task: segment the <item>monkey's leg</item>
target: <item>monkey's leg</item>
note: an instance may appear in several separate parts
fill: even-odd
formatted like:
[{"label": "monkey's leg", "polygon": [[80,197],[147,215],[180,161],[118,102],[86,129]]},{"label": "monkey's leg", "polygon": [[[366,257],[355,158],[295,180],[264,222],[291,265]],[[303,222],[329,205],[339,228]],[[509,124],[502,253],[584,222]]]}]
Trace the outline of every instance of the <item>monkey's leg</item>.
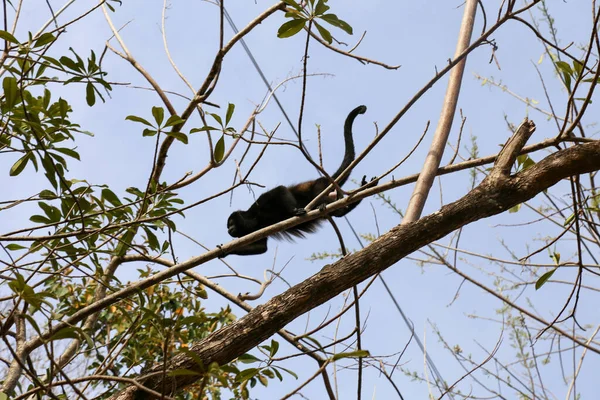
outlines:
[{"label": "monkey's leg", "polygon": [[349,213],[350,212],[360,204],[361,200],[359,200],[345,207],[336,210],[330,213],[333,216],[337,217],[341,217]]},{"label": "monkey's leg", "polygon": [[[332,215],[336,217],[341,217],[347,214],[355,208],[360,204],[361,200],[358,201],[353,203],[345,207],[332,212],[331,215]],[[363,176],[361,184],[362,187],[367,188],[373,187],[377,185],[378,184],[378,180],[374,176],[369,183],[366,180],[366,176]]]}]

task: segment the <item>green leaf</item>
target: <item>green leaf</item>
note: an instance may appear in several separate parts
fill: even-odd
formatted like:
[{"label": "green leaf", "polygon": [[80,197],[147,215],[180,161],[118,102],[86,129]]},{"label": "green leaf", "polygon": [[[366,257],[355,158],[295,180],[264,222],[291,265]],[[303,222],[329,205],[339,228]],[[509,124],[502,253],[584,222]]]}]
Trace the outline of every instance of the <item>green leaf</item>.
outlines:
[{"label": "green leaf", "polygon": [[321,15],[328,11],[331,8],[325,4],[327,0],[319,0],[316,5],[315,8],[314,14],[317,16]]},{"label": "green leaf", "polygon": [[53,149],[61,153],[76,159],[80,161],[80,157],[78,153],[75,151],[71,149],[65,148],[57,148]]},{"label": "green leaf", "polygon": [[573,72],[570,66],[570,65],[565,62],[559,61],[558,60],[555,64],[559,70],[560,74],[562,74],[565,86],[569,89],[571,88],[571,78],[573,74]]},{"label": "green leaf", "polygon": [[223,134],[215,146],[214,155],[215,162],[221,162],[224,156],[225,147],[224,140],[224,136]]},{"label": "green leaf", "polygon": [[558,69],[567,74],[570,76],[573,76],[573,70],[572,70],[570,65],[567,63],[563,61],[558,61],[554,64],[558,67]]},{"label": "green leaf", "polygon": [[181,132],[166,132],[167,136],[170,136],[180,141],[185,144],[188,144],[188,136]]},{"label": "green leaf", "polygon": [[24,314],[20,314],[25,318],[26,318],[31,325],[37,333],[41,335],[42,333],[37,322],[32,316],[25,313]]},{"label": "green leaf", "polygon": [[284,368],[280,366],[276,367],[284,371],[295,378],[296,379],[298,379],[298,375],[294,372],[288,369]]},{"label": "green leaf", "polygon": [[240,372],[237,376],[236,379],[238,382],[242,382],[247,380],[257,375],[259,371],[257,368],[250,368]]},{"label": "green leaf", "polygon": [[57,161],[57,164],[62,164],[65,168],[67,164],[65,159],[57,154],[56,153],[48,152],[48,153],[52,158],[53,159]]},{"label": "green leaf", "polygon": [[509,209],[509,213],[515,213],[519,211],[522,205],[523,204],[518,204],[514,206]]},{"label": "green leaf", "polygon": [[157,134],[158,132],[157,130],[149,129],[144,129],[143,131],[143,135],[144,137],[149,136],[153,136]]},{"label": "green leaf", "polygon": [[573,70],[577,73],[577,77],[579,77],[582,75],[583,71],[583,65],[580,61],[574,60],[573,61]]},{"label": "green leaf", "polygon": [[356,351],[350,352],[346,352],[335,354],[332,359],[334,361],[345,358],[352,358],[369,357],[370,353],[366,350],[358,350]]},{"label": "green leaf", "polygon": [[69,328],[64,328],[52,335],[49,340],[51,341],[55,340],[68,339],[79,339],[79,334],[77,329],[73,327],[67,327]]},{"label": "green leaf", "polygon": [[317,23],[315,21],[315,25],[319,33],[324,40],[329,44],[331,44],[333,40],[332,37],[331,33],[326,29]]},{"label": "green leaf", "polygon": [[284,3],[294,8],[299,11],[303,11],[302,10],[301,6],[297,4],[294,0],[283,0]]},{"label": "green leaf", "polygon": [[534,160],[529,157],[527,157],[523,163],[522,170],[522,171],[526,170],[536,164]]},{"label": "green leaf", "polygon": [[274,371],[270,369],[265,369],[263,370],[262,371],[262,375],[263,375],[271,379],[273,379],[275,376]]},{"label": "green leaf", "polygon": [[122,203],[116,194],[111,190],[107,188],[103,188],[101,194],[102,198],[109,202],[112,205],[116,207],[122,205]]},{"label": "green leaf", "polygon": [[56,39],[55,38],[53,34],[49,32],[47,32],[40,35],[40,36],[36,41],[33,47],[40,47],[52,42]]},{"label": "green leaf", "polygon": [[537,290],[541,288],[552,276],[557,269],[558,268],[555,268],[545,273],[536,281],[535,288]]},{"label": "green leaf", "polygon": [[39,215],[34,215],[29,218],[29,219],[31,222],[43,224],[48,224],[52,222],[47,218],[43,216]]},{"label": "green leaf", "polygon": [[284,16],[287,19],[306,19],[307,17],[300,12],[294,11],[296,10],[292,10],[285,13]]},{"label": "green leaf", "polygon": [[39,294],[36,294],[31,286],[27,285],[22,275],[17,274],[16,279],[9,282],[8,285],[10,289],[27,303],[31,305],[37,309],[41,304],[43,300],[43,295]]},{"label": "green leaf", "polygon": [[172,220],[167,218],[162,221],[174,232],[178,231],[177,230],[176,225]]},{"label": "green leaf", "polygon": [[147,236],[147,240],[149,247],[153,250],[159,251],[158,250],[160,246],[158,239],[154,233],[149,229],[148,228],[144,228],[144,230]]},{"label": "green leaf", "polygon": [[86,341],[89,348],[93,348],[95,344],[90,335],[89,335],[82,329],[78,328],[78,330],[80,334],[85,340]]},{"label": "green leaf", "polygon": [[563,224],[563,226],[567,226],[571,224],[573,221],[575,217],[575,214],[573,213],[566,218]]},{"label": "green leaf", "polygon": [[210,126],[204,126],[206,127],[198,128],[194,128],[190,130],[190,134],[194,133],[199,132],[207,131],[218,130],[217,128]]},{"label": "green leaf", "polygon": [[260,359],[259,359],[253,355],[248,353],[247,353],[238,357],[238,361],[247,364],[256,362],[260,362]]},{"label": "green leaf", "polygon": [[63,56],[59,59],[62,65],[67,67],[68,68],[77,72],[81,72],[80,69],[74,61],[69,58],[65,56]]},{"label": "green leaf", "polygon": [[227,126],[229,123],[233,114],[235,107],[235,105],[230,103],[229,102],[226,114],[226,120],[225,125]]},{"label": "green leaf", "polygon": [[273,340],[271,342],[270,351],[270,355],[271,359],[277,352],[279,348],[279,344],[277,341]]},{"label": "green leaf", "polygon": [[323,20],[334,26],[339,28],[343,30],[347,33],[351,35],[353,32],[352,27],[344,21],[340,20],[335,14],[327,14],[320,17]]},{"label": "green leaf", "polygon": [[211,117],[215,119],[219,124],[220,125],[223,127],[223,123],[221,118],[218,114],[212,113],[208,113]]},{"label": "green leaf", "polygon": [[0,30],[0,39],[2,39],[12,43],[19,44],[19,41],[10,33],[6,31],[2,30]]},{"label": "green leaf", "polygon": [[117,246],[116,251],[116,255],[120,256],[124,255],[131,246],[131,243],[134,237],[136,232],[130,229],[123,235],[121,240]]},{"label": "green leaf", "polygon": [[42,158],[42,165],[44,169],[47,178],[53,186],[54,188],[58,188],[56,177],[56,173],[54,169],[53,164],[51,157],[47,154]]},{"label": "green leaf", "polygon": [[95,95],[94,87],[92,83],[88,82],[86,85],[86,101],[88,105],[90,107],[94,105],[96,100]]},{"label": "green leaf", "polygon": [[12,244],[5,245],[6,249],[13,251],[25,249],[27,248],[25,247],[15,243],[10,243]]},{"label": "green leaf", "polygon": [[46,199],[49,200],[58,198],[58,196],[53,192],[49,190],[43,190],[39,193],[39,197],[42,199]]},{"label": "green leaf", "polygon": [[16,78],[9,76],[4,78],[3,83],[3,88],[5,97],[6,107],[11,108],[16,104],[17,100],[17,94],[18,90]]},{"label": "green leaf", "polygon": [[60,62],[54,58],[47,56],[42,56],[42,59],[46,61],[47,61],[53,65],[58,68],[62,68],[62,66]]},{"label": "green leaf", "polygon": [[157,123],[157,126],[161,126],[162,123],[164,119],[164,110],[162,107],[158,107],[154,106],[153,108],[152,106],[152,114],[154,118]]},{"label": "green leaf", "polygon": [[168,127],[183,123],[185,122],[185,120],[176,115],[171,115],[168,119],[165,125],[165,127]]},{"label": "green leaf", "polygon": [[66,118],[70,110],[70,106],[69,106],[68,102],[61,98],[59,98],[58,102],[59,114],[62,118]]},{"label": "green leaf", "polygon": [[141,123],[151,127],[153,127],[153,125],[151,123],[144,119],[140,117],[134,115],[130,115],[125,118],[127,120],[128,120]]},{"label": "green leaf", "polygon": [[[258,375],[257,377],[261,384],[266,387],[268,386],[268,380],[265,376],[261,375]],[[265,372],[266,371],[263,371],[263,375]]]},{"label": "green leaf", "polygon": [[303,29],[306,23],[306,19],[295,19],[288,21],[282,25],[279,29],[277,33],[277,38],[287,38],[293,36],[299,32]]},{"label": "green leaf", "polygon": [[20,174],[23,171],[27,164],[31,156],[31,153],[27,153],[22,157],[14,163],[10,170],[9,175],[12,176],[16,176]]},{"label": "green leaf", "polygon": [[573,98],[578,101],[585,102],[583,103],[589,104],[593,104],[593,102],[590,98],[590,100],[586,99],[588,98],[578,97]]},{"label": "green leaf", "polygon": [[43,211],[44,211],[46,215],[50,220],[52,222],[56,222],[60,221],[61,217],[61,214],[58,208],[49,205],[44,202],[38,202],[38,204]]}]

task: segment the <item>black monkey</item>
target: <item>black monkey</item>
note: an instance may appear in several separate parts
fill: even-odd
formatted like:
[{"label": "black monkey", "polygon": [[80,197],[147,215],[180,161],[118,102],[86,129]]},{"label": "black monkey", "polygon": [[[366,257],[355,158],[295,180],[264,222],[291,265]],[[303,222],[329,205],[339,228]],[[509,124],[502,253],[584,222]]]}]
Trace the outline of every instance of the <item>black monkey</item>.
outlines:
[{"label": "black monkey", "polygon": [[[327,178],[321,177],[317,179],[290,186],[278,186],[262,194],[251,206],[247,211],[235,211],[228,218],[227,225],[229,234],[233,237],[241,237],[294,216],[302,215],[306,213],[305,207],[324,190],[329,186],[330,182]],[[344,127],[345,152],[343,160],[339,168],[331,177],[336,180],[355,158],[355,152],[352,131],[352,127],[354,120],[358,114],[364,114],[367,110],[366,106],[361,105],[350,112],[346,119]],[[316,219],[302,223],[282,232],[271,235],[277,238],[293,239],[293,237],[304,237],[305,233],[315,232],[323,219]],[[267,251],[267,237],[231,252],[230,254],[245,255],[261,254]],[[332,216],[341,217],[353,210],[361,201],[357,201],[343,208],[331,212]],[[322,197],[317,205],[321,207],[336,200],[338,195],[334,191],[327,195]],[[347,181],[348,174],[337,183],[341,186]],[[362,185],[367,183],[363,176]],[[377,184],[376,180],[372,182],[373,186]]]}]

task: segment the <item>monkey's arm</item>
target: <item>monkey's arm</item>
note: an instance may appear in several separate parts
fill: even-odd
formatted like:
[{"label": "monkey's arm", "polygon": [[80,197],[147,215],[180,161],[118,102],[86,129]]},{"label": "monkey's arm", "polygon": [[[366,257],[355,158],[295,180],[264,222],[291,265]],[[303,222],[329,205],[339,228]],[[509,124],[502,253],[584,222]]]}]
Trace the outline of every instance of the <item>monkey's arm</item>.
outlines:
[{"label": "monkey's arm", "polygon": [[244,256],[245,255],[253,255],[262,254],[267,251],[267,238],[263,238],[255,242],[232,251],[227,254],[231,254]]}]

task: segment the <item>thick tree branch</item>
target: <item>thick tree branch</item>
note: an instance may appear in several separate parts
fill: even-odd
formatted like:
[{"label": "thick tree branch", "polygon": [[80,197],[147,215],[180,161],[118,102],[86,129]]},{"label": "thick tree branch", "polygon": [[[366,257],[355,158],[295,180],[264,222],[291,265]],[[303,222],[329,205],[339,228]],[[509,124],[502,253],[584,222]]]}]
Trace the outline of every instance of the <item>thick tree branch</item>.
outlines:
[{"label": "thick tree branch", "polygon": [[[527,137],[533,132],[534,124],[527,120],[507,143],[506,149],[498,157],[497,168],[477,187],[462,198],[415,222],[393,228],[366,248],[325,267],[318,273],[258,307],[241,319],[225,327],[189,348],[207,365],[213,362],[224,365],[258,345],[299,316],[333,298],[345,290],[384,270],[423,246],[441,238],[455,230],[477,220],[501,213],[520,203],[525,202],[561,180],[571,176],[600,170],[600,142],[581,144],[552,154],[530,168],[511,177],[506,165],[521,149]],[[170,393],[196,381],[198,376],[172,376],[164,383],[159,375],[143,381],[144,385],[155,390],[164,387]],[[183,354],[173,357],[171,368],[199,370],[198,362]],[[128,398],[135,390],[129,389],[114,397],[121,399]],[[600,351],[576,339],[577,343],[599,353]]]}]

